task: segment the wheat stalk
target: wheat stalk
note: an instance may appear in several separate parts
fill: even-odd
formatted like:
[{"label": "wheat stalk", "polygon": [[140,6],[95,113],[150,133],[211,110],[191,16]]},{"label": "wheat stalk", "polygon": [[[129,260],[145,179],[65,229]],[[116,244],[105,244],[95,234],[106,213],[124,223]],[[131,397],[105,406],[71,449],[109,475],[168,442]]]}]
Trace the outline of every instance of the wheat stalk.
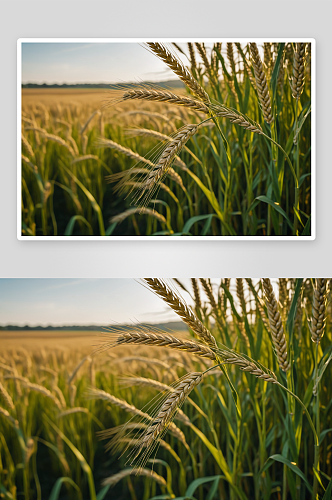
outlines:
[{"label": "wheat stalk", "polygon": [[212,348],[217,348],[216,340],[206,327],[202,323],[184,301],[176,292],[170,289],[164,281],[156,278],[145,278],[143,281],[153,292],[164,300],[182,319],[193,331],[198,337],[201,340]]},{"label": "wheat stalk", "polygon": [[296,43],[296,51],[294,52],[293,67],[293,73],[291,85],[292,93],[293,97],[298,100],[303,92],[304,86],[305,67],[306,57],[306,43]]},{"label": "wheat stalk", "polygon": [[290,368],[290,364],[287,358],[287,344],[279,311],[277,303],[271,282],[269,278],[263,278],[263,285],[266,305],[267,307],[271,335],[272,339],[278,361],[279,366],[282,370],[286,372]]},{"label": "wheat stalk", "polygon": [[250,50],[252,58],[256,83],[257,90],[264,118],[267,123],[271,124],[273,120],[270,96],[263,66],[262,61],[261,61],[256,43],[250,43]]},{"label": "wheat stalk", "polygon": [[310,327],[311,333],[311,338],[314,343],[319,344],[323,336],[326,322],[327,293],[328,279],[324,278],[317,278],[315,281],[314,293],[313,297],[312,310],[312,318]]},{"label": "wheat stalk", "polygon": [[208,94],[194,78],[187,68],[185,68],[179,59],[174,56],[164,45],[160,43],[148,42],[147,45],[151,51],[167,64],[167,65],[193,93],[197,97],[204,102],[209,102],[210,100]]},{"label": "wheat stalk", "polygon": [[0,381],[0,393],[2,396],[6,404],[6,406],[13,410],[15,409],[15,406],[11,397]]}]

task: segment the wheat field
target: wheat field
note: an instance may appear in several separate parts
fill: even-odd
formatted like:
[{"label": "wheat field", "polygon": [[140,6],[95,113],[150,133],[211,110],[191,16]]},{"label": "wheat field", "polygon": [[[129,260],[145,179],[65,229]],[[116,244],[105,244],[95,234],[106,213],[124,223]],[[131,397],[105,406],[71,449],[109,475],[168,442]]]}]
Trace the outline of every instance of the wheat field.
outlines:
[{"label": "wheat field", "polygon": [[214,280],[193,278],[187,281],[146,278],[141,283],[175,312],[188,328],[188,332],[159,330],[152,325],[112,325],[101,332],[1,332],[0,373],[0,495],[7,499],[85,499],[150,500],[154,499],[329,500],[332,492],[331,431],[332,402],[331,377],[332,342],[331,278],[227,279]]},{"label": "wheat field", "polygon": [[184,88],[166,88],[162,85],[145,83],[111,86],[109,91],[74,89],[22,89],[22,236],[310,236],[311,229],[311,43],[301,43],[215,43],[212,49],[207,49],[203,43],[188,43],[185,50],[174,44],[150,43],[145,47],[182,81]]}]

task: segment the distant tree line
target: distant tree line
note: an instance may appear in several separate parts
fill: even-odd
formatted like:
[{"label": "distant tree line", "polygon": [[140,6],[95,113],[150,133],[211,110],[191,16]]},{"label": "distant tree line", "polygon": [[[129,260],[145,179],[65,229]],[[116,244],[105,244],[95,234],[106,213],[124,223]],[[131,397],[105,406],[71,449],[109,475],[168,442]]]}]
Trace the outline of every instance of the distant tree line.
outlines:
[{"label": "distant tree line", "polygon": [[[86,83],[78,84],[50,84],[42,83],[44,84],[29,83],[25,83],[27,84],[22,84],[22,88],[36,88],[41,89],[50,88],[67,89],[71,88],[78,89],[99,89],[97,88],[105,89],[116,88],[118,84],[108,84],[104,83],[96,84],[90,84]],[[159,87],[166,88],[170,87],[173,88],[183,88],[184,84],[179,80],[168,80],[170,81],[158,82],[143,82],[142,84],[151,86],[156,85]],[[125,86],[129,88],[133,86],[137,86],[137,83],[126,83],[120,85]]]},{"label": "distant tree line", "polygon": [[[45,326],[34,326],[26,325],[22,326],[12,325],[0,325],[0,330],[3,331],[68,331],[99,331],[104,327],[100,325],[72,325],[68,326],[64,325],[60,326],[49,325],[44,327]],[[153,326],[161,329],[176,330],[187,330],[187,326],[182,322],[176,322],[161,323],[157,324],[153,324]],[[116,325],[116,327],[120,329],[126,327],[126,325]],[[146,324],[147,326],[150,324]]]}]

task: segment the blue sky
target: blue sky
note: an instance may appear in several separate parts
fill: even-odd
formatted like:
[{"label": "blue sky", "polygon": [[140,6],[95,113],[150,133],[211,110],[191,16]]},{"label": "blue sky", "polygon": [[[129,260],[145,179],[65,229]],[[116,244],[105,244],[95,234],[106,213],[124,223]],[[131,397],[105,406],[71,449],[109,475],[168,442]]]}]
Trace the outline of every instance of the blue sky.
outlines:
[{"label": "blue sky", "polygon": [[[7,279],[1,278],[0,283],[0,324],[31,325],[63,325],[96,324],[106,326],[114,322],[124,323],[133,321],[148,322],[159,322],[180,320],[166,304],[134,279],[101,279],[49,278],[33,279],[13,278]],[[184,293],[184,298],[190,302],[190,297]],[[190,280],[186,279],[184,283],[188,285]]]},{"label": "blue sky", "polygon": [[118,83],[126,81],[146,80],[159,81],[176,78],[163,62],[137,43],[56,43],[43,43],[22,43],[22,83],[29,83],[110,83]]}]

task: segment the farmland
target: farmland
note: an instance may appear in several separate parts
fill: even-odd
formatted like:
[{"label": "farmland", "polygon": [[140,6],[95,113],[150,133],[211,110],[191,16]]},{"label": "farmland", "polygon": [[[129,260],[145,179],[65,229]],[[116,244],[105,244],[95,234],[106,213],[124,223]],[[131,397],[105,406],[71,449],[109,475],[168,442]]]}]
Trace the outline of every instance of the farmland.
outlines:
[{"label": "farmland", "polygon": [[246,45],[228,43],[215,45],[209,53],[199,44],[192,44],[187,67],[179,63],[174,52],[155,44],[149,49],[170,67],[186,86],[182,89],[165,88],[154,84],[125,84],[107,91],[96,89],[22,89],[22,235],[28,236],[286,236],[311,234],[311,73],[310,44],[264,44],[264,58],[251,43]]}]

